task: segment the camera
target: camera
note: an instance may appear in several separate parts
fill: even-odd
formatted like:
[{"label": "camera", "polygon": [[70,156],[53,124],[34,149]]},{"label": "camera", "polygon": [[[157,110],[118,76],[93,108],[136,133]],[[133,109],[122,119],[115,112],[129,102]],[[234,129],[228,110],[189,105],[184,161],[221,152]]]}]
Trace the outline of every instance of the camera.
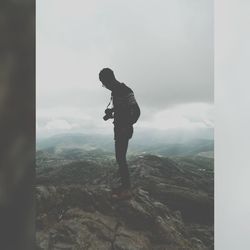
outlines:
[{"label": "camera", "polygon": [[102,118],[106,121],[109,119],[113,118],[113,109],[111,109],[107,108],[105,111],[105,116]]}]

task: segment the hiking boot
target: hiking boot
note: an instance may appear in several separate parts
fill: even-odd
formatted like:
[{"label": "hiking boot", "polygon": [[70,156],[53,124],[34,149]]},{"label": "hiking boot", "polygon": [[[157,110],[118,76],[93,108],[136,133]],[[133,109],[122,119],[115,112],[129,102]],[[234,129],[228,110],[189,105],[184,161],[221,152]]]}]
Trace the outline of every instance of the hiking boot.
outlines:
[{"label": "hiking boot", "polygon": [[130,190],[123,190],[121,191],[112,193],[112,199],[117,200],[128,200],[132,198],[132,194]]}]

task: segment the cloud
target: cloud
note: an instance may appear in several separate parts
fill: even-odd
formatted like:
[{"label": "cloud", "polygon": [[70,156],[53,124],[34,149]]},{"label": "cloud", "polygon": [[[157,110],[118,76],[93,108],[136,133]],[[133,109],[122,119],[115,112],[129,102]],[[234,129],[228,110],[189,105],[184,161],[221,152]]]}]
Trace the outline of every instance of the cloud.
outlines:
[{"label": "cloud", "polygon": [[209,128],[213,128],[213,105],[201,103],[189,103],[191,104],[178,105],[173,108],[162,110],[153,114],[150,118],[145,120],[140,123],[140,127],[145,128],[152,128],[164,130],[175,129],[188,129]]},{"label": "cloud", "polygon": [[41,121],[37,121],[36,126],[37,136],[42,137],[46,136],[50,136],[54,134],[69,132],[71,132],[79,128],[80,126],[80,124],[72,122],[62,119],[55,119],[53,120],[49,120],[45,121],[42,123]]},{"label": "cloud", "polygon": [[[137,122],[136,127],[137,132],[151,130],[171,131],[172,129],[179,130],[209,129],[214,127],[213,116],[214,118],[214,106],[209,104],[199,103],[191,103],[189,104],[184,104],[162,110],[143,117]],[[112,125],[112,119],[106,122],[102,120],[102,116],[93,115],[85,116],[74,116],[73,114],[66,119],[61,118],[61,114],[55,110],[51,112],[51,118],[43,117],[41,116],[37,121],[37,136],[49,136],[53,134],[68,132],[93,133],[102,134],[110,134],[113,132]]]},{"label": "cloud", "polygon": [[47,122],[47,123],[45,127],[45,129],[52,130],[71,130],[71,129],[79,127],[79,125],[75,123],[69,123],[68,121],[64,120],[60,119],[62,120],[57,119],[59,120],[55,120]]}]

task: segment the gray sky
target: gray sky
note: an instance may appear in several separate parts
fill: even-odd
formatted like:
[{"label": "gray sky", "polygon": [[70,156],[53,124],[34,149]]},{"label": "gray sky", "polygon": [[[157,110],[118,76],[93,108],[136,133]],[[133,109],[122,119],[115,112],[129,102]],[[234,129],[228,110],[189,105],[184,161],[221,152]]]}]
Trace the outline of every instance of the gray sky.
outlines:
[{"label": "gray sky", "polygon": [[110,92],[101,87],[98,77],[99,71],[106,66],[113,69],[118,80],[125,83],[133,89],[142,111],[141,120],[135,125],[139,128],[158,128],[162,130],[173,128],[191,129],[213,127],[213,0],[163,0],[149,1],[135,0],[131,1],[111,0],[102,1],[90,0],[43,0],[37,2],[37,135],[41,136],[64,132],[95,132],[102,133],[106,131],[112,132],[111,124],[102,120],[103,112],[109,100]]}]

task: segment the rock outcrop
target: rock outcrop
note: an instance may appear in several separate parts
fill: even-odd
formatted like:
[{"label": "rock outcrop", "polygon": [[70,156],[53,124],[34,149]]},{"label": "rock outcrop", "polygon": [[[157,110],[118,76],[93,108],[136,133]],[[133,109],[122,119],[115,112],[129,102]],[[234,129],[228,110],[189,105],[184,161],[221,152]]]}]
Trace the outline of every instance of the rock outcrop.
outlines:
[{"label": "rock outcrop", "polygon": [[[95,167],[95,178],[91,175],[91,182],[85,181],[81,185],[76,171],[75,182],[71,171],[71,182],[63,183],[63,179],[58,183],[53,183],[53,178],[47,179],[43,185],[42,180],[38,178],[39,184],[36,189],[37,205],[37,249],[50,249],[129,250],[173,250],[188,249],[192,250],[213,249],[213,194],[211,187],[213,183],[213,174],[208,171],[197,171],[186,169],[171,159],[148,155],[137,157],[130,162],[130,169],[133,185],[133,198],[128,201],[113,202],[110,197],[111,188],[117,182],[116,168],[111,166],[104,171],[100,165],[100,171]],[[60,169],[66,173],[65,169]]]}]

